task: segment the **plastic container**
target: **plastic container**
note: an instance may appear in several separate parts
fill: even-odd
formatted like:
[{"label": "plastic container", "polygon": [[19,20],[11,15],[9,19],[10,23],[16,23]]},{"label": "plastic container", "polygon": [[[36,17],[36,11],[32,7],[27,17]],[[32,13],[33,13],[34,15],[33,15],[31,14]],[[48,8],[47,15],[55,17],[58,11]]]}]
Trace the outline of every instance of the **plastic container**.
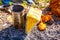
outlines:
[{"label": "plastic container", "polygon": [[33,0],[27,0],[28,3],[33,3]]},{"label": "plastic container", "polygon": [[9,4],[10,0],[2,0],[2,3],[5,4]]}]

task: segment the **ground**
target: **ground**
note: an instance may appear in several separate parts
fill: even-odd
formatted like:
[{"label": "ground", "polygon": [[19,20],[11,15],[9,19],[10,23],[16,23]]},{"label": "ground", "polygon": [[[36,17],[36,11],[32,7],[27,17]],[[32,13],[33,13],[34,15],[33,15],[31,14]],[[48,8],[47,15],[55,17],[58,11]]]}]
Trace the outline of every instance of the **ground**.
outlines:
[{"label": "ground", "polygon": [[47,25],[47,27],[45,31],[42,31],[38,30],[37,26],[35,26],[27,36],[25,39],[26,40],[60,40],[60,24],[54,22],[52,25]]}]

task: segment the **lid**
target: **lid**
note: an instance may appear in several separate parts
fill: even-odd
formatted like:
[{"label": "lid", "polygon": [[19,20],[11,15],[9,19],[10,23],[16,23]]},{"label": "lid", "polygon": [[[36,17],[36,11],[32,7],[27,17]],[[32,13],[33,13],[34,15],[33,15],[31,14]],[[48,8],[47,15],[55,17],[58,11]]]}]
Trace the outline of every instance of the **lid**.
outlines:
[{"label": "lid", "polygon": [[10,0],[2,0],[3,4],[9,4]]},{"label": "lid", "polygon": [[23,11],[24,7],[20,5],[14,5],[12,9],[12,11],[16,12],[20,12]]}]

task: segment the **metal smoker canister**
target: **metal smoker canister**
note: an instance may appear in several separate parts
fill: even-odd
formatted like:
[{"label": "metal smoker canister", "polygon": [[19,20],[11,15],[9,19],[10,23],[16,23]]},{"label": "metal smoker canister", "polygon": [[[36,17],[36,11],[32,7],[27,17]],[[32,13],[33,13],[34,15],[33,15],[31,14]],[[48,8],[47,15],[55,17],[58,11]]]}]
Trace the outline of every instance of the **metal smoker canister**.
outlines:
[{"label": "metal smoker canister", "polygon": [[24,21],[25,23],[24,18],[24,14],[23,16],[24,12],[24,7],[20,5],[14,5],[13,8],[12,12],[13,24],[16,29],[21,29],[19,30],[24,29]]}]

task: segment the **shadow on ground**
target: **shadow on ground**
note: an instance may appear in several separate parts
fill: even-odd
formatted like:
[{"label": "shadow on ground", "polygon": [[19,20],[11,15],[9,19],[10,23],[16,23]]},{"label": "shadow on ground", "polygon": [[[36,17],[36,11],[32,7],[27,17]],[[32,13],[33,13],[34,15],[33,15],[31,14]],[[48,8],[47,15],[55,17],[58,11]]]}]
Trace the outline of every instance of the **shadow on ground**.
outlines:
[{"label": "shadow on ground", "polygon": [[12,26],[9,27],[1,31],[0,32],[0,40],[24,40],[24,39],[26,36],[24,29],[23,31],[19,30],[17,30]]}]

